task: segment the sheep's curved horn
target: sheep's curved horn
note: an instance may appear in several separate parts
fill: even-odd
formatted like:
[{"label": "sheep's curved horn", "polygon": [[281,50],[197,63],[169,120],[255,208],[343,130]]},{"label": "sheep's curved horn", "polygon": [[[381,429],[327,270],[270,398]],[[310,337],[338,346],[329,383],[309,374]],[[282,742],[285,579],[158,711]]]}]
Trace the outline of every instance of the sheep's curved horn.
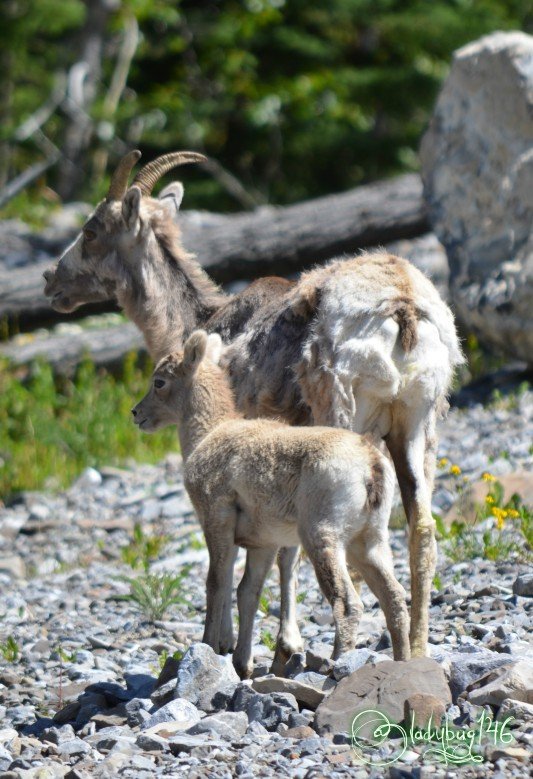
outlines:
[{"label": "sheep's curved horn", "polygon": [[183,151],[167,154],[159,157],[147,164],[138,172],[132,184],[139,187],[143,195],[149,196],[156,182],[167,172],[173,168],[187,163],[200,162],[204,162],[208,160],[204,155],[194,152]]},{"label": "sheep's curved horn", "polygon": [[141,156],[141,152],[137,150],[133,150],[123,156],[112,175],[108,192],[106,197],[106,201],[121,200],[125,193],[128,185],[128,181],[131,171]]}]

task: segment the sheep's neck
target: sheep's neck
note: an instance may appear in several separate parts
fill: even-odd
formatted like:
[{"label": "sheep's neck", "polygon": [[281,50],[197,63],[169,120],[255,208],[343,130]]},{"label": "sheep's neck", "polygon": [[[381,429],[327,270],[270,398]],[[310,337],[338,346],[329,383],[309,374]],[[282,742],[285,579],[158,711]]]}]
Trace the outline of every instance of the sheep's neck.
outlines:
[{"label": "sheep's neck", "polygon": [[143,247],[139,262],[127,262],[128,274],[116,294],[119,304],[142,332],[150,354],[155,362],[170,353],[181,349],[184,342],[193,330],[204,325],[207,321],[228,299],[208,278],[191,258],[181,262],[168,252],[152,233]]},{"label": "sheep's neck", "polygon": [[243,417],[237,410],[229,386],[219,384],[214,387],[198,384],[191,388],[178,423],[178,431],[182,455],[185,461],[205,437],[221,424],[231,419],[238,419]]}]

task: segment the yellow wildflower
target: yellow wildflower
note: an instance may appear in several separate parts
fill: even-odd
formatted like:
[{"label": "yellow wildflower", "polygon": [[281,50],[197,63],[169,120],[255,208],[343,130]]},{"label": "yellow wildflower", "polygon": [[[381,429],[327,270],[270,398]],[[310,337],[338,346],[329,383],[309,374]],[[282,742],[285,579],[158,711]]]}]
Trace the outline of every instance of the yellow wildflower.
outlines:
[{"label": "yellow wildflower", "polygon": [[486,496],[485,501],[488,504],[494,504],[495,500],[493,496],[489,494],[489,495]]},{"label": "yellow wildflower", "polygon": [[461,473],[461,468],[457,465],[453,464],[450,468],[450,473],[454,475],[460,475]]},{"label": "yellow wildflower", "polygon": [[498,516],[496,519],[496,523],[497,529],[501,531],[504,527],[505,523],[503,516]]},{"label": "yellow wildflower", "polygon": [[443,468],[447,466],[449,462],[449,461],[445,456],[438,461],[438,466],[439,468]]},{"label": "yellow wildflower", "polygon": [[520,516],[520,512],[515,509],[509,509],[507,513],[510,518],[517,518]]},{"label": "yellow wildflower", "polygon": [[482,479],[486,482],[492,482],[496,481],[496,480],[495,476],[488,472],[484,472],[482,475]]}]

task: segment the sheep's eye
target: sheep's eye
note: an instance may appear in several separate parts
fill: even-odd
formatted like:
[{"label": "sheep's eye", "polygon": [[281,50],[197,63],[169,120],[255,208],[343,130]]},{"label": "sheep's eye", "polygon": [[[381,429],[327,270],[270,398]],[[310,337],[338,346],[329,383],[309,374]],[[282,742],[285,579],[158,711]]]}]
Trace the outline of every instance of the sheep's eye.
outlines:
[{"label": "sheep's eye", "polygon": [[154,387],[157,389],[162,389],[165,385],[166,382],[164,380],[160,379],[155,379],[154,382]]},{"label": "sheep's eye", "polygon": [[89,242],[94,240],[98,237],[95,231],[87,228],[83,230],[85,240],[89,241]]}]

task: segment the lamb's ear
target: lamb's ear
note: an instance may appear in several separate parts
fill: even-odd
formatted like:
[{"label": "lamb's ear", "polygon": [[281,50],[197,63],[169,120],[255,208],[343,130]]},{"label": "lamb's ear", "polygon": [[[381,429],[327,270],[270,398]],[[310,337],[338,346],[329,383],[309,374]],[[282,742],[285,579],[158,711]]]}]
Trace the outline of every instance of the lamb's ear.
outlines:
[{"label": "lamb's ear", "polygon": [[184,186],[179,182],[172,182],[161,191],[158,198],[162,203],[170,212],[172,217],[176,217],[180,208],[184,194]]},{"label": "lamb's ear", "polygon": [[208,338],[207,333],[201,329],[192,333],[184,345],[183,366],[194,373],[202,361],[206,353]]},{"label": "lamb's ear", "polygon": [[140,188],[136,186],[131,186],[124,196],[122,203],[122,215],[128,229],[132,230],[135,226],[139,218],[141,200],[142,196]]},{"label": "lamb's ear", "polygon": [[222,340],[219,334],[213,333],[208,336],[207,344],[206,355],[214,364],[218,365],[222,354],[223,346]]}]

